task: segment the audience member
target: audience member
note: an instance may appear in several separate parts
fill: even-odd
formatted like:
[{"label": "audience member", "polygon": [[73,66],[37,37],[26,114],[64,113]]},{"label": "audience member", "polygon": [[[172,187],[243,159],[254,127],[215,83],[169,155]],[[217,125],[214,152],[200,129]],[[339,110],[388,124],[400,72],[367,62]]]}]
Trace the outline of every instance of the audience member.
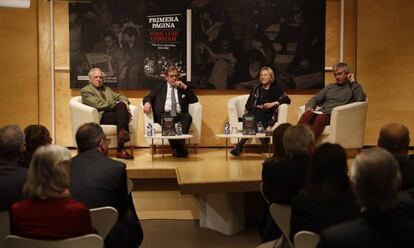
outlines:
[{"label": "audience member", "polygon": [[[290,99],[285,93],[277,84],[273,83],[275,78],[273,70],[269,67],[263,67],[260,72],[260,79],[261,85],[253,88],[245,105],[245,115],[253,115],[257,123],[261,122],[264,128],[267,129],[274,125],[277,121],[277,110],[278,106],[285,103],[290,104]],[[247,142],[248,138],[242,138],[235,147],[235,148],[231,150],[231,154],[235,156],[239,156],[242,152],[244,144]],[[259,139],[263,144],[267,144],[268,139]]]},{"label": "audience member", "polygon": [[25,146],[26,150],[23,162],[24,167],[29,167],[30,162],[34,152],[35,152],[38,147],[46,145],[51,144],[52,140],[52,138],[51,138],[48,130],[45,126],[41,125],[29,125],[24,129],[25,139]]},{"label": "audience member", "polygon": [[92,68],[88,74],[90,83],[81,89],[81,94],[83,103],[97,109],[99,113],[101,124],[114,124],[117,126],[118,140],[118,144],[116,156],[118,158],[129,159],[133,159],[133,156],[126,151],[124,147],[124,143],[130,141],[129,126],[131,115],[129,108],[129,102],[126,96],[113,92],[108,86],[103,85],[104,75],[100,68]]},{"label": "audience member", "polygon": [[13,203],[23,199],[22,188],[26,180],[27,169],[23,167],[19,166],[19,161],[22,157],[24,153],[24,134],[18,126],[14,125],[8,125],[0,128],[0,193],[0,211],[8,211],[10,207]]},{"label": "audience member", "polygon": [[38,148],[34,154],[28,172],[27,182],[24,184],[23,193],[27,199],[23,200],[12,205],[10,211],[10,231],[12,235],[17,235],[35,239],[64,239],[89,234],[93,232],[89,210],[84,204],[75,200],[70,197],[69,184],[69,167],[71,156],[68,149],[57,145],[47,145]]},{"label": "audience member", "polygon": [[106,206],[111,206],[117,209],[120,218],[105,239],[105,247],[135,247],[139,246],[143,238],[142,230],[135,212],[132,199],[127,190],[127,182],[126,165],[122,162],[113,160],[107,157],[108,151],[108,141],[100,125],[95,123],[86,123],[79,127],[76,134],[76,140],[78,148],[78,155],[74,157],[71,163],[71,175],[70,186],[72,197],[84,203],[90,208],[94,208]]},{"label": "audience member", "polygon": [[396,207],[398,203],[397,194],[401,179],[398,164],[392,155],[383,148],[376,147],[362,151],[354,160],[351,172],[351,179],[355,194],[361,207],[361,213],[358,219],[346,222],[329,228],[321,232],[319,247],[333,247],[337,248],[346,247],[376,247],[380,248],[384,247],[406,247],[414,243],[414,222],[403,215]]},{"label": "audience member", "polygon": [[[262,213],[260,217],[258,227],[259,225],[259,231],[261,238],[262,243],[268,242],[277,238],[281,235],[281,232],[274,221],[269,212],[269,205],[264,199],[262,202]],[[274,130],[272,138],[273,142],[273,156],[265,160],[264,164],[275,163],[273,162],[281,161],[287,159],[287,155],[284,148],[283,143],[283,136],[286,130],[292,125],[289,123],[282,123]]]},{"label": "audience member", "polygon": [[290,204],[293,199],[303,187],[307,170],[308,162],[313,150],[314,142],[314,138],[313,134],[309,128],[301,125],[289,127],[283,136],[283,143],[288,157],[286,160],[278,161],[270,161],[263,164],[262,176],[263,186],[263,190],[265,195],[269,201],[282,204]]},{"label": "audience member", "polygon": [[402,190],[405,190],[409,188],[414,187],[414,162],[408,158],[408,152],[410,141],[409,131],[408,128],[401,124],[397,123],[391,123],[386,125],[381,128],[378,140],[378,146],[382,147],[388,151],[392,154],[399,164],[401,175],[402,182],[401,187]]},{"label": "audience member", "polygon": [[298,195],[292,202],[292,210],[290,239],[293,240],[294,235],[301,230],[307,230],[317,233],[326,228],[345,221],[357,218],[359,213],[359,208],[350,186],[350,181],[348,177],[348,170],[346,152],[340,145],[336,144],[324,143],[315,149],[309,168],[305,185]]},{"label": "audience member", "polygon": [[298,124],[306,124],[311,126],[311,129],[314,133],[316,139],[320,136],[323,130],[330,122],[330,116],[333,108],[339,106],[360,101],[365,101],[366,97],[361,85],[355,80],[354,74],[350,72],[349,66],[345,63],[338,63],[333,66],[334,75],[337,82],[328,85],[306,103],[305,112],[301,117]]},{"label": "audience member", "polygon": [[[151,90],[150,94],[143,98],[143,104],[144,112],[148,114],[152,111],[154,116],[154,122],[161,124],[161,118],[169,116],[174,117],[174,123],[180,122],[182,125],[182,133],[187,135],[192,122],[192,117],[188,112],[189,104],[198,102],[198,98],[191,89],[179,79],[179,70],[174,66],[169,66],[165,73],[165,77],[166,83],[162,83],[158,87]],[[177,157],[187,157],[188,153],[187,149],[185,147],[185,140],[168,140],[173,150],[173,155]]]},{"label": "audience member", "polygon": [[272,139],[273,144],[272,149],[272,153],[273,151],[272,157],[268,159],[270,163],[270,161],[280,161],[284,160],[288,158],[285,148],[283,144],[283,137],[287,129],[293,125],[289,123],[283,123],[278,126],[278,127],[277,126],[273,132]]}]

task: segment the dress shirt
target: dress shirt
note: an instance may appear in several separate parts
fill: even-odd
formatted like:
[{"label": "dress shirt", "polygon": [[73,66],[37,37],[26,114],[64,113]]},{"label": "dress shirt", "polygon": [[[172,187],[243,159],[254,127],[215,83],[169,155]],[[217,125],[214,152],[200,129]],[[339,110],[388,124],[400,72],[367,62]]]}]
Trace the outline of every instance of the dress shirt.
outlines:
[{"label": "dress shirt", "polygon": [[178,93],[177,89],[173,87],[168,84],[167,90],[166,99],[164,107],[164,111],[167,112],[171,112],[171,90],[174,89],[175,99],[176,97],[177,109],[177,113],[181,113],[181,107],[179,102]]}]

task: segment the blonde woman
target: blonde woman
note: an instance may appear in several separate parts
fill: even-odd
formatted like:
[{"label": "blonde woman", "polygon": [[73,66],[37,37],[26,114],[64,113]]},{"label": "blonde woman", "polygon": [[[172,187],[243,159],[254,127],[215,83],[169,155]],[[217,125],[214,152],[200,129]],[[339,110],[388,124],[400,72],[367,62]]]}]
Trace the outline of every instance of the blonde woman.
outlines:
[{"label": "blonde woman", "polygon": [[[276,112],[279,105],[285,103],[290,104],[291,100],[285,93],[281,87],[274,83],[275,77],[273,70],[269,67],[263,67],[260,71],[260,85],[253,88],[246,103],[245,108],[245,114],[254,115],[256,122],[261,122],[264,128],[267,129],[268,126],[272,126],[277,120],[277,116]],[[246,143],[247,139],[241,139],[234,149],[230,152],[235,156],[239,156],[243,149],[244,144]],[[268,142],[268,139],[261,139],[262,143]]]},{"label": "blonde woman", "polygon": [[88,208],[82,203],[71,198],[68,186],[70,177],[69,166],[71,159],[69,150],[61,146],[55,145],[47,145],[38,148],[33,155],[28,171],[27,181],[23,187],[23,193],[26,199],[12,205],[10,211],[10,220],[11,234],[37,239],[64,239],[88,234],[93,232]]}]

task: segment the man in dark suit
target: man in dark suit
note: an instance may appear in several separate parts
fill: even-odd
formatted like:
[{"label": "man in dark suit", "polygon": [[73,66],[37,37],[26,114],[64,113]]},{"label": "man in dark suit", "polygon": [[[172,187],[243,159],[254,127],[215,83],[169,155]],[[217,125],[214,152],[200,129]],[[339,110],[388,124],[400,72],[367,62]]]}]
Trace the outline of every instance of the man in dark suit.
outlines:
[{"label": "man in dark suit", "polygon": [[0,211],[8,211],[12,204],[23,199],[22,188],[26,180],[27,169],[19,165],[19,159],[23,158],[24,149],[24,134],[18,126],[14,125],[7,125],[0,129],[0,205]]},{"label": "man in dark suit", "polygon": [[71,166],[71,173],[70,188],[73,198],[84,203],[90,208],[94,208],[106,206],[111,206],[117,209],[119,215],[119,219],[105,240],[105,247],[138,247],[142,241],[143,237],[142,230],[135,212],[131,196],[128,196],[126,166],[124,163],[110,159],[107,155],[108,153],[108,140],[99,124],[93,123],[87,123],[79,127],[76,134],[76,139],[79,154],[72,159]]},{"label": "man in dark suit", "polygon": [[327,247],[333,247],[337,248],[348,247],[376,247],[380,248],[384,247],[410,247],[414,242],[414,222],[405,216],[397,207],[398,202],[397,195],[399,186],[401,181],[398,163],[391,154],[384,149],[379,147],[367,149],[358,154],[353,163],[351,177],[355,194],[361,207],[361,213],[359,218],[328,228],[320,233],[320,242],[318,247],[322,248]]},{"label": "man in dark suit", "polygon": [[403,190],[414,187],[414,161],[409,159],[408,154],[410,139],[409,132],[408,128],[401,124],[397,123],[391,123],[386,125],[381,128],[380,133],[378,140],[378,146],[379,146],[385,149],[393,155],[399,164],[400,168],[402,182],[401,187],[402,191]]},{"label": "man in dark suit", "polygon": [[[190,88],[179,79],[179,70],[174,66],[169,66],[166,71],[165,74],[166,83],[161,84],[159,87],[153,89],[148,96],[143,97],[144,112],[149,113],[153,110],[154,121],[161,124],[161,117],[166,116],[174,117],[174,123],[180,122],[182,125],[182,131],[184,134],[188,132],[192,122],[192,117],[188,112],[189,104],[198,102],[198,98]],[[187,157],[188,153],[185,147],[185,140],[169,140],[171,147],[173,150],[173,155],[179,157]]]}]

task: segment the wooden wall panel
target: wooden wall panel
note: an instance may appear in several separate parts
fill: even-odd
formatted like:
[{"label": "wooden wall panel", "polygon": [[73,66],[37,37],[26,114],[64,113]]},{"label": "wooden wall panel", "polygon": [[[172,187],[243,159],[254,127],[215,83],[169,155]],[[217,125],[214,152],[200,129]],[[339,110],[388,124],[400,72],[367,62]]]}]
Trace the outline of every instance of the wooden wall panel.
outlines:
[{"label": "wooden wall panel", "polygon": [[412,132],[414,129],[414,103],[412,95],[414,91],[414,75],[412,71],[414,52],[412,48],[412,42],[414,39],[414,17],[411,12],[414,7],[414,2],[401,0],[392,1],[380,0],[375,1],[371,0],[358,2],[357,63],[358,78],[363,85],[369,98],[367,131],[366,134],[365,143],[371,145],[376,144],[379,130],[383,125],[392,122],[399,122],[405,124]]},{"label": "wooden wall panel", "polygon": [[38,123],[38,65],[37,42],[37,6],[36,1],[32,1],[31,9],[4,8],[0,8],[0,45],[0,107],[0,126],[8,124],[18,124],[23,128],[29,124]]}]

